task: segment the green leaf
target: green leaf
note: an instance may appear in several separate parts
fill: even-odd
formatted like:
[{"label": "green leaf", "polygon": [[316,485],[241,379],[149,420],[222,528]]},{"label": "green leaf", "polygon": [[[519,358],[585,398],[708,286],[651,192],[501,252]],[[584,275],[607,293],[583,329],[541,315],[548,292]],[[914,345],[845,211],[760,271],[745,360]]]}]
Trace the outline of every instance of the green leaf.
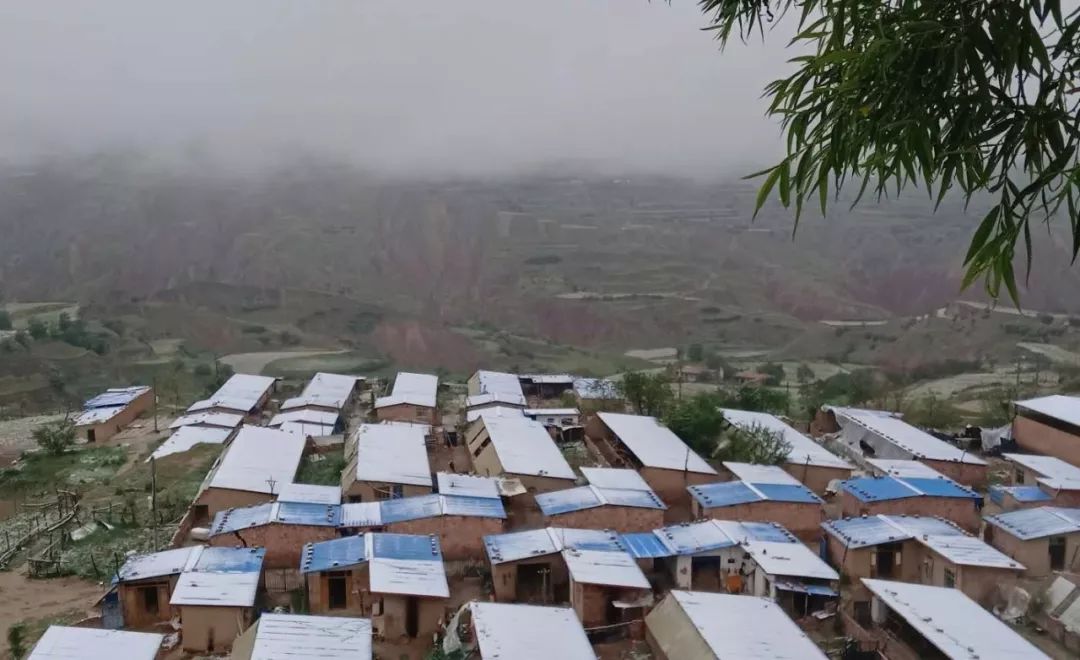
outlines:
[{"label": "green leaf", "polygon": [[776,183],[780,175],[781,166],[777,166],[772,169],[770,173],[759,190],[757,195],[753,217],[755,218],[767,199],[769,194]]},{"label": "green leaf", "polygon": [[995,206],[985,215],[974,235],[971,240],[969,249],[964,260],[964,264],[970,264],[975,256],[984,248],[992,231],[995,227],[1001,211],[1000,206]]}]

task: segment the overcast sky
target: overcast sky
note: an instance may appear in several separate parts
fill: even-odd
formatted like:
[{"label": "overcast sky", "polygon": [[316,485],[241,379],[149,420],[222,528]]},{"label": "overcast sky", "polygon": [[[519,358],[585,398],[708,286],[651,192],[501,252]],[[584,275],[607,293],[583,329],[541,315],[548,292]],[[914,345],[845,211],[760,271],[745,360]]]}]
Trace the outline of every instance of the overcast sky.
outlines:
[{"label": "overcast sky", "polygon": [[719,51],[693,1],[645,0],[186,0],[3,0],[0,4],[0,78],[4,91],[0,114],[0,155],[8,157],[122,146],[203,153],[205,149],[256,164],[287,148],[317,148],[385,172],[487,174],[564,161],[600,164],[615,170],[648,170],[680,173],[739,174],[774,158],[779,151],[778,127],[763,116],[762,86],[785,71],[784,35]]}]

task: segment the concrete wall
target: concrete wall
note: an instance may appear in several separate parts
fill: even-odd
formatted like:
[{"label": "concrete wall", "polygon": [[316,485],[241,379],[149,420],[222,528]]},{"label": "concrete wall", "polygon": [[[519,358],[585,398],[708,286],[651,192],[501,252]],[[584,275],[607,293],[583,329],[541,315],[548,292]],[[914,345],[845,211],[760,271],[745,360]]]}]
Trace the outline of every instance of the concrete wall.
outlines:
[{"label": "concrete wall", "polygon": [[[171,620],[178,613],[178,609],[171,607],[169,603],[174,588],[179,576],[164,576],[145,580],[125,582],[118,585],[117,591],[123,614],[125,628],[137,630],[151,627],[158,623]],[[156,589],[157,595],[158,609],[156,613],[147,611],[144,605],[143,589]]]},{"label": "concrete wall", "polygon": [[1028,417],[1019,414],[1014,418],[1012,429],[1013,437],[1021,448],[1029,452],[1057,457],[1075,466],[1080,466],[1080,437],[1074,434]]},{"label": "concrete wall", "polygon": [[229,651],[234,640],[239,636],[251,625],[253,618],[253,609],[249,607],[217,607],[184,605],[180,607],[182,627],[181,637],[183,650],[191,652],[210,652],[219,653]]},{"label": "concrete wall", "polygon": [[977,489],[982,490],[986,488],[988,483],[988,466],[952,461],[939,461],[924,459],[920,459],[921,462],[959,483]]},{"label": "concrete wall", "polygon": [[606,505],[599,507],[549,516],[545,516],[545,526],[591,529],[612,529],[622,533],[639,532],[649,532],[664,525],[664,510]]},{"label": "concrete wall", "polygon": [[376,409],[376,417],[378,421],[398,421],[417,422],[436,426],[439,422],[438,409],[422,406],[417,406],[409,404],[400,404]]},{"label": "concrete wall", "polygon": [[889,514],[904,515],[938,516],[954,522],[971,533],[978,533],[982,524],[981,513],[975,506],[974,500],[958,498],[932,497],[916,497],[876,502],[863,502],[847,491],[842,491],[840,495],[841,512],[844,517],[858,517],[864,515]]},{"label": "concrete wall", "polygon": [[83,438],[89,439],[89,431],[94,430],[94,441],[98,443],[105,441],[121,431],[134,421],[139,415],[153,407],[155,394],[152,388],[134,399],[118,413],[108,420],[102,423],[76,427],[76,433]]},{"label": "concrete wall", "polygon": [[303,545],[310,542],[326,541],[338,538],[337,528],[324,526],[292,525],[273,523],[212,536],[209,545],[217,547],[261,547],[266,549],[264,568],[276,568],[295,569],[299,568]]},{"label": "concrete wall", "polygon": [[696,485],[717,482],[717,475],[649,467],[643,467],[638,471],[642,477],[669,508],[667,518],[678,509],[689,510],[692,500],[687,488],[692,485]]},{"label": "concrete wall", "polygon": [[503,519],[456,516],[439,516],[431,518],[391,523],[384,526],[387,532],[407,534],[436,535],[440,538],[440,544],[444,559],[449,561],[472,560],[483,560],[487,557],[482,536],[504,533],[504,523]]},{"label": "concrete wall", "polygon": [[755,502],[725,507],[704,508],[695,500],[692,505],[695,518],[711,518],[719,520],[774,522],[782,525],[804,542],[815,543],[822,539],[823,531],[820,524],[827,519],[823,505],[815,503],[776,502],[770,501]]},{"label": "concrete wall", "polygon": [[[986,541],[1026,567],[1025,576],[1038,578],[1047,576],[1051,573],[1049,553],[1049,536],[1025,541],[1014,536],[1001,528],[987,525]],[[1074,533],[1066,536],[1065,570],[1080,571],[1080,533]]]},{"label": "concrete wall", "polygon": [[835,479],[845,480],[851,478],[852,469],[845,469],[808,465],[801,463],[786,463],[781,467],[812,491],[820,496],[824,495],[830,482]]},{"label": "concrete wall", "polygon": [[229,489],[217,488],[208,488],[197,497],[193,504],[197,506],[205,506],[207,511],[208,519],[200,522],[206,522],[219,512],[232,508],[246,507],[273,501],[277,498],[267,493],[259,493]]},{"label": "concrete wall", "polygon": [[381,608],[381,614],[372,615],[373,625],[385,639],[392,640],[406,636],[406,620],[409,601],[415,601],[417,606],[417,623],[416,638],[429,638],[442,629],[442,621],[446,613],[447,603],[445,599],[423,598],[393,594],[377,595],[382,604],[375,606],[377,610]]}]

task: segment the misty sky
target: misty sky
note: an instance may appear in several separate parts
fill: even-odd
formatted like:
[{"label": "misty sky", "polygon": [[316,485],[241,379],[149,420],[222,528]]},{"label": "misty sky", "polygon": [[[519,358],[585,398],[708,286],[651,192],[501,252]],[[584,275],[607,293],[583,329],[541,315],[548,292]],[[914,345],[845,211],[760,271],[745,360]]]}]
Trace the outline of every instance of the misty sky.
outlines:
[{"label": "misty sky", "polygon": [[707,174],[741,174],[775,158],[780,149],[776,124],[763,116],[762,86],[786,70],[785,33],[720,53],[693,1],[629,0],[320,0],[313,2],[254,0],[160,2],[144,0],[4,0],[0,5],[0,76],[5,92],[0,110],[0,159],[116,147],[224,155],[237,162],[260,163],[289,148],[320,149],[388,173],[494,174],[556,162],[588,163],[611,169]]}]

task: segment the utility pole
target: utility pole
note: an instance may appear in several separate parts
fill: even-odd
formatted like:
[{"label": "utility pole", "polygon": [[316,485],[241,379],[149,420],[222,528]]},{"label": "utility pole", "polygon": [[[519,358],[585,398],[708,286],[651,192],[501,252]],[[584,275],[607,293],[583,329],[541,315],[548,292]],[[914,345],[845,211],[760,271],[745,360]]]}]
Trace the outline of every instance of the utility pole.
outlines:
[{"label": "utility pole", "polygon": [[153,429],[155,433],[159,432],[158,421],[158,393],[156,385],[156,374],[152,379],[153,403]]},{"label": "utility pole", "polygon": [[153,529],[152,539],[155,550],[159,549],[158,540],[158,519],[156,503],[157,497],[156,474],[156,459],[151,457],[150,461],[151,471],[151,496],[152,518],[152,531]]}]

